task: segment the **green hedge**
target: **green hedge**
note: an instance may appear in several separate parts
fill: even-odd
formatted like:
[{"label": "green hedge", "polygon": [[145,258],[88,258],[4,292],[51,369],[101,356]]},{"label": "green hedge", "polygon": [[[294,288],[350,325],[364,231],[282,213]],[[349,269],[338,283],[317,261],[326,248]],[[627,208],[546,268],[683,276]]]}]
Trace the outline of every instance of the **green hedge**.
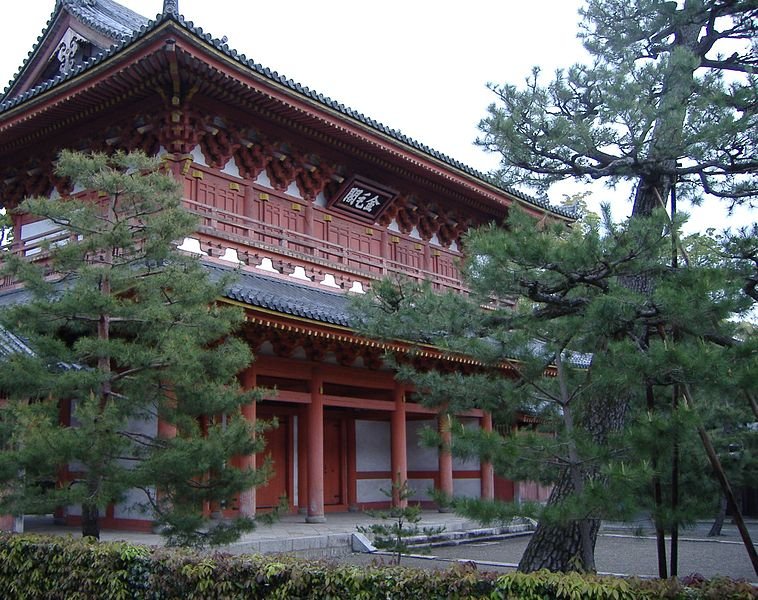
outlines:
[{"label": "green hedge", "polygon": [[94,543],[68,538],[46,538],[34,536],[0,535],[0,599],[40,599],[230,600],[239,599],[363,599],[424,600],[469,598],[544,600],[561,599],[569,600],[679,599],[758,599],[758,592],[747,584],[725,579],[706,580],[702,579],[655,581],[541,572],[527,575],[518,573],[499,576],[462,567],[439,571],[391,567],[334,566],[327,563],[279,556],[258,556],[204,555],[182,550],[156,549],[121,543]]}]

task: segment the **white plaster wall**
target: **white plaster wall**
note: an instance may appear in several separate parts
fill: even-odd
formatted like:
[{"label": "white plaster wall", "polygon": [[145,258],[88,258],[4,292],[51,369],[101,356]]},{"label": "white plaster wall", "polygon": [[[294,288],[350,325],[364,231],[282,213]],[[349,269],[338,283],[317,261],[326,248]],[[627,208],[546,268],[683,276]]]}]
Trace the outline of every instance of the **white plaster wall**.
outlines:
[{"label": "white plaster wall", "polygon": [[453,484],[453,495],[459,497],[464,497],[479,498],[481,495],[481,480],[477,477],[472,479],[454,479]]},{"label": "white plaster wall", "polygon": [[238,166],[234,157],[231,157],[223,167],[222,172],[238,178],[242,178],[241,174],[240,174]]},{"label": "white plaster wall", "polygon": [[356,456],[356,470],[362,472],[391,471],[391,427],[389,422],[382,421],[355,420]]},{"label": "white plaster wall", "polygon": [[408,486],[415,492],[409,497],[409,501],[421,501],[432,500],[429,490],[434,488],[434,479],[408,479]]},{"label": "white plaster wall", "polygon": [[48,232],[58,232],[62,228],[49,219],[45,219],[21,225],[20,240],[26,240],[32,237],[44,234]]},{"label": "white plaster wall", "polygon": [[[26,241],[34,237],[35,239],[29,243],[37,246],[29,248],[24,251],[24,256],[31,256],[43,251],[39,245],[44,240],[61,236],[63,228],[49,219],[46,219],[22,225],[20,232],[20,240]],[[61,246],[67,244],[69,239],[65,238],[52,243],[51,246]]]},{"label": "white plaster wall", "polygon": [[192,149],[191,154],[194,163],[204,166],[209,166],[202,151],[199,145],[197,145]]},{"label": "white plaster wall", "polygon": [[268,188],[273,189],[273,186],[269,179],[265,169],[261,171],[256,179],[256,183],[264,187]]},{"label": "white plaster wall", "polygon": [[292,196],[303,199],[302,198],[302,196],[298,187],[295,181],[292,181],[289,185],[286,191],[286,193]]},{"label": "white plaster wall", "polygon": [[[141,418],[132,418],[127,421],[126,431],[133,433],[141,434],[153,438],[157,437],[158,421],[156,414],[146,414]],[[118,464],[125,468],[133,468],[137,465],[137,461],[123,459],[119,459]]]},{"label": "white plaster wall", "polygon": [[124,500],[114,506],[114,517],[117,518],[151,520],[151,512],[144,512],[138,505],[142,504],[147,502],[147,496],[143,490],[132,489],[127,491]]},{"label": "white plaster wall", "polygon": [[419,437],[419,431],[427,426],[434,427],[437,422],[433,419],[428,420],[417,420],[407,421],[407,445],[408,471],[421,470],[438,470],[438,454],[436,448],[430,448],[421,445],[421,441]]},{"label": "white plaster wall", "polygon": [[380,502],[387,502],[391,499],[380,490],[391,491],[391,483],[390,479],[361,479],[356,482],[357,503]]}]

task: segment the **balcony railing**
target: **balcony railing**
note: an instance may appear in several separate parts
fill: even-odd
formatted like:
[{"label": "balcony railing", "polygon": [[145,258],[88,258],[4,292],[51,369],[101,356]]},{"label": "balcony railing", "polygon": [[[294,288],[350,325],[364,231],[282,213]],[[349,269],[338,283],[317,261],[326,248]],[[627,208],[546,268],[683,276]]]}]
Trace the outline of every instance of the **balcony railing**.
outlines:
[{"label": "balcony railing", "polygon": [[[313,266],[324,272],[348,274],[350,278],[370,285],[370,281],[389,276],[397,275],[419,281],[428,279],[436,289],[447,289],[464,293],[468,291],[458,278],[417,267],[386,257],[347,248],[340,244],[257,220],[243,215],[227,212],[205,204],[185,199],[184,206],[199,217],[199,235],[205,239],[206,246],[214,245],[218,248],[231,248],[243,254],[252,252],[271,257],[284,254],[289,262]],[[54,226],[31,236],[20,237],[0,248],[3,252],[12,252],[34,261],[45,260],[47,254],[44,250],[45,244],[57,245],[73,240],[70,232],[61,227]],[[445,253],[449,261],[457,259],[459,254],[440,248],[434,252]],[[0,289],[14,285],[15,281],[5,278],[0,281]],[[314,213],[325,212],[316,207]]]},{"label": "balcony railing", "polygon": [[[260,221],[243,215],[232,213],[194,201],[185,199],[185,207],[200,218],[200,232],[205,236],[228,242],[227,246],[239,251],[248,248],[256,248],[273,253],[281,251],[291,258],[299,259],[306,264],[315,264],[321,267],[328,266],[335,270],[343,269],[354,275],[361,275],[368,281],[388,276],[397,275],[420,281],[429,280],[436,289],[448,289],[464,293],[468,290],[457,277],[451,277],[426,269],[415,267],[390,258],[347,248],[340,244]],[[460,256],[441,247],[437,252],[449,254],[452,261]],[[314,213],[319,214],[320,210],[316,207]]]}]

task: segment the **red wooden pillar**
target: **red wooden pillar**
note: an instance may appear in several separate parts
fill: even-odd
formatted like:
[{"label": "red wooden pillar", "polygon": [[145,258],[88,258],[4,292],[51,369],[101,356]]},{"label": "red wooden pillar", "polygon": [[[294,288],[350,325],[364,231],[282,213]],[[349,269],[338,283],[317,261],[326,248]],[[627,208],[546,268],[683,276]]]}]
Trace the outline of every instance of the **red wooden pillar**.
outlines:
[{"label": "red wooden pillar", "polygon": [[[177,426],[164,420],[159,414],[157,424],[157,435],[159,439],[174,439],[177,435]],[[176,401],[173,391],[167,392],[168,397],[166,401],[173,405]],[[156,492],[156,498],[160,501],[162,497],[166,497],[162,493],[159,486]],[[203,507],[203,513],[206,514],[209,510],[206,502]]]},{"label": "red wooden pillar", "polygon": [[[407,481],[407,462],[406,423],[405,389],[397,383],[393,391],[395,407],[391,417],[391,462],[393,483],[402,484]],[[397,489],[393,486],[392,500],[393,506],[403,508],[407,507],[407,499],[401,499]]]},{"label": "red wooden pillar", "polygon": [[311,523],[322,523],[326,521],[324,513],[324,422],[323,407],[323,381],[319,369],[314,369],[311,381],[311,401],[308,407],[308,444],[307,461],[308,483],[308,506],[306,522]]},{"label": "red wooden pillar", "polygon": [[[439,431],[441,436],[441,443],[438,455],[439,477],[439,489],[443,494],[449,498],[453,496],[453,462],[450,450],[452,440],[450,415],[443,413],[438,416]],[[449,512],[451,509],[445,506],[439,506],[439,512]]]},{"label": "red wooden pillar", "polygon": [[347,437],[347,502],[349,511],[354,512],[358,510],[357,491],[357,478],[356,473],[357,469],[356,462],[356,442],[355,419],[353,416],[346,419]]},{"label": "red wooden pillar", "polygon": [[[255,516],[256,510],[256,492],[254,487],[239,493],[239,515],[251,517]],[[242,383],[243,389],[248,390],[255,388],[256,384],[256,375],[254,366],[250,366],[243,375]],[[257,418],[257,410],[255,401],[245,405],[241,410],[243,418],[254,426]],[[240,469],[256,469],[256,458],[254,453],[249,455],[240,457],[239,463]]]},{"label": "red wooden pillar", "polygon": [[[159,438],[164,439],[171,439],[176,437],[177,433],[177,429],[176,425],[168,422],[159,416],[157,426],[157,433]],[[172,398],[167,401],[171,402],[176,401]]]},{"label": "red wooden pillar", "polygon": [[[481,461],[481,498],[484,500],[494,500],[494,469],[491,461]],[[491,433],[493,428],[492,419],[492,415],[488,412],[484,412],[481,421],[481,426],[484,432]]]}]

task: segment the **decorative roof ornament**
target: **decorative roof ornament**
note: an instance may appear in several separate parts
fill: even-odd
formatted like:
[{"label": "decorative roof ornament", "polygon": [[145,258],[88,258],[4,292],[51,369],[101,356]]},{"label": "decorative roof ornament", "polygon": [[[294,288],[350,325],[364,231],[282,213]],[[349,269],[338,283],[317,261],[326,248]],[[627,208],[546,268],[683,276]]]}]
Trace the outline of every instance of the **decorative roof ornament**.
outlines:
[{"label": "decorative roof ornament", "polygon": [[163,15],[166,16],[170,15],[173,16],[179,16],[178,0],[164,0],[163,5]]},{"label": "decorative roof ornament", "polygon": [[76,33],[72,29],[68,29],[64,35],[56,51],[56,56],[60,63],[59,72],[65,74],[72,70],[81,61],[82,57],[80,56],[81,52],[89,42],[84,38]]}]

